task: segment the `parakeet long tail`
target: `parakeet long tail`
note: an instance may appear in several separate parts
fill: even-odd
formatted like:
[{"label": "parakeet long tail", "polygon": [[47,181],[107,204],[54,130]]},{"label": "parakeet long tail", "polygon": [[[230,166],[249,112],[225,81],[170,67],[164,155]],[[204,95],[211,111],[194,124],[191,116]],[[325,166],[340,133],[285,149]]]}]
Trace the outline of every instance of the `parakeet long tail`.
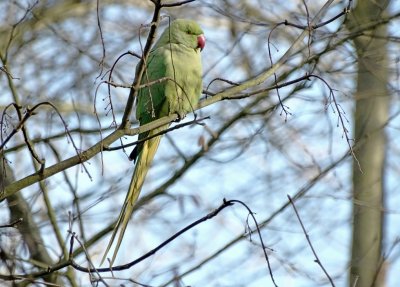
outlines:
[{"label": "parakeet long tail", "polygon": [[[119,233],[118,238],[112,258],[110,266],[114,265],[113,264],[120,246],[128,223],[134,209],[134,207],[139,195],[147,173],[149,169],[159,145],[162,135],[150,139],[144,142],[137,159],[135,169],[130,183],[128,192],[123,205],[117,222],[112,234],[111,238],[101,262],[102,265],[104,262],[118,232]],[[168,128],[169,125],[167,124],[149,132],[148,136],[154,135]]]}]

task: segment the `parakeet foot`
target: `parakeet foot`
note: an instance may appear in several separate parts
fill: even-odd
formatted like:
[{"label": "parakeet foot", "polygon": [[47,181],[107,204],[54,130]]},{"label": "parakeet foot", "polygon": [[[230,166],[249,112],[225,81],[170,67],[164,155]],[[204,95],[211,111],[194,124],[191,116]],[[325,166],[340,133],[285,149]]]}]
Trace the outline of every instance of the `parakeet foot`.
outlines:
[{"label": "parakeet foot", "polygon": [[174,119],[174,122],[179,122],[185,118],[186,117],[186,113],[184,113],[176,112],[176,113],[178,117],[175,121]]}]

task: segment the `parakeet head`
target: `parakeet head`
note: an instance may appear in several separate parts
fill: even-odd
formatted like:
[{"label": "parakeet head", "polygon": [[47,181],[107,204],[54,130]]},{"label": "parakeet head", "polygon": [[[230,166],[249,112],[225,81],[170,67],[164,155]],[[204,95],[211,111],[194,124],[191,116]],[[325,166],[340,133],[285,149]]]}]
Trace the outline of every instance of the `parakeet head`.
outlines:
[{"label": "parakeet head", "polygon": [[205,40],[204,33],[200,26],[194,21],[185,19],[178,19],[171,22],[169,27],[165,29],[155,47],[156,48],[168,44],[172,43],[184,45],[189,48],[198,49],[202,50],[205,45]]}]

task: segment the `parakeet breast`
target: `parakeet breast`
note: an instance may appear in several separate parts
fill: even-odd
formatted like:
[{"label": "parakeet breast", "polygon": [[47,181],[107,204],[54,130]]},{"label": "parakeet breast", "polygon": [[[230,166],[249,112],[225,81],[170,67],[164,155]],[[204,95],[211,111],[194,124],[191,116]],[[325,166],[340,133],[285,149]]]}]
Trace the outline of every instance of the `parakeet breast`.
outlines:
[{"label": "parakeet breast", "polygon": [[202,72],[200,50],[198,49],[191,49],[179,44],[172,44],[170,49],[166,49],[164,56],[168,58],[166,70],[166,77],[170,78],[166,85],[165,94],[169,107],[169,114],[178,113],[181,117],[195,108],[199,100],[202,89]]}]

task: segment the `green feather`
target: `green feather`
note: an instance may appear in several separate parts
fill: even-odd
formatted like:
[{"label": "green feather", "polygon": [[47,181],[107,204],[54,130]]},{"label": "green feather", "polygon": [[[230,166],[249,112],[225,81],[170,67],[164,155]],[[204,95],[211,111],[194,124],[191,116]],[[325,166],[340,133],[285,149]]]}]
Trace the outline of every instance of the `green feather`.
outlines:
[{"label": "green feather", "polygon": [[[138,92],[136,116],[142,126],[159,118],[176,113],[182,118],[197,105],[202,89],[202,71],[199,42],[198,37],[204,33],[199,25],[194,21],[183,19],[179,19],[172,22],[170,26],[166,28],[150,53],[146,65],[146,69],[143,75],[141,83],[143,87]],[[124,233],[145,179],[160,142],[161,136],[157,136],[136,146],[129,158],[136,160],[136,164],[127,195],[111,238],[101,263],[103,263],[119,231],[118,240],[111,261],[112,266],[123,238]],[[169,125],[165,125],[154,130],[139,135],[139,139],[143,139],[167,129]]]}]

